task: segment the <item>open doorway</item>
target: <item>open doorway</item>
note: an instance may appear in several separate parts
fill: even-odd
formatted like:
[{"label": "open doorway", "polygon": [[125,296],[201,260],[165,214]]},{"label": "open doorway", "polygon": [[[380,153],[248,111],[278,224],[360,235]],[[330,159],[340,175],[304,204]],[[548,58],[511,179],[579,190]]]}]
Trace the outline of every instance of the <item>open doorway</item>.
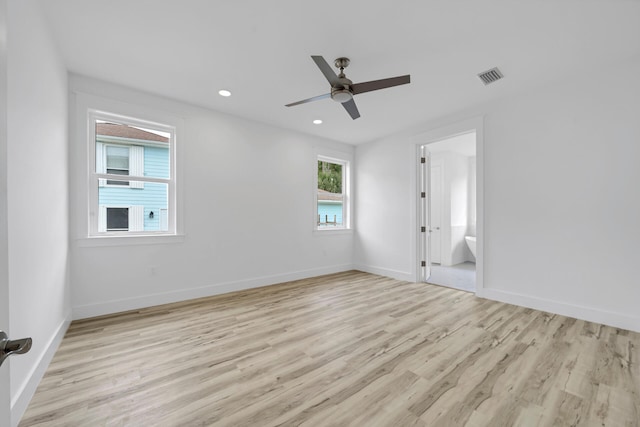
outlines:
[{"label": "open doorway", "polygon": [[423,199],[422,215],[425,226],[422,233],[426,265],[423,281],[476,293],[476,259],[477,209],[476,178],[477,172],[476,131],[469,131],[422,145],[421,152],[425,160],[423,164],[423,187],[425,191],[420,194]]}]

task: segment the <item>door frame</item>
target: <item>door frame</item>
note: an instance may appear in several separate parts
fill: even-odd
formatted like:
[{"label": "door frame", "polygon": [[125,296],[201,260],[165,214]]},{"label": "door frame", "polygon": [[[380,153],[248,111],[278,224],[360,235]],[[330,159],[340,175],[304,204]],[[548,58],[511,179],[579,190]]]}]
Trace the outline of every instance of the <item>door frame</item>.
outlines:
[{"label": "door frame", "polygon": [[[413,136],[412,140],[415,145],[416,183],[416,212],[414,226],[416,241],[416,281],[421,281],[423,276],[421,264],[425,252],[422,248],[424,240],[421,236],[422,205],[421,201],[422,181],[421,168],[422,146],[474,131],[476,135],[476,288],[475,295],[482,297],[484,293],[484,189],[484,116],[477,116],[446,125]],[[430,265],[428,257],[425,264]]]},{"label": "door frame", "polygon": [[418,246],[417,251],[418,259],[417,266],[418,264],[417,280],[421,282],[426,282],[429,278],[431,274],[431,238],[430,234],[431,224],[430,187],[431,183],[430,168],[431,157],[429,152],[425,145],[418,146],[418,183],[417,187],[418,191],[417,197],[418,215],[417,214]]}]

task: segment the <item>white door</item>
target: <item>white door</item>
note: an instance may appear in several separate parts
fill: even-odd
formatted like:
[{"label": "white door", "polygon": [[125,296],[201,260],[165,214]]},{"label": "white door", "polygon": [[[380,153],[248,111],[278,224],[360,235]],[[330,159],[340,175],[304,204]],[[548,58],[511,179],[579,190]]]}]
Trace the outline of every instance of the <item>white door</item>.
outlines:
[{"label": "white door", "polygon": [[441,239],[442,241],[441,231],[443,196],[443,166],[441,160],[435,160],[430,163],[430,211],[430,262],[440,264],[441,262]]},{"label": "white door", "polygon": [[[9,366],[8,360],[6,360],[1,367],[0,365],[0,415],[0,427],[8,427],[10,424],[10,409]],[[8,295],[8,277],[4,272],[0,278],[0,330],[7,331],[8,329],[8,316],[7,314],[9,310]],[[1,260],[0,264],[3,264],[2,267],[6,266],[6,260]],[[0,271],[6,271],[1,268]],[[0,253],[4,254],[0,249]]]},{"label": "white door", "polygon": [[[4,331],[8,333],[9,315],[9,303],[8,298],[9,292],[7,268],[7,258],[6,233],[6,199],[0,201],[0,208],[5,209],[0,214],[0,227],[4,227],[0,232],[0,246],[0,258],[0,330]],[[10,408],[9,364],[7,358],[0,368],[0,427],[8,427],[10,423]]]},{"label": "white door", "polygon": [[429,279],[431,272],[430,249],[430,218],[430,211],[429,206],[430,202],[429,191],[429,164],[430,160],[429,153],[425,146],[421,146],[419,156],[419,177],[418,194],[419,216],[419,254],[418,264],[420,267],[420,277],[421,281],[425,282]]},{"label": "white door", "polygon": [[[8,235],[7,212],[7,193],[6,189],[7,183],[6,167],[8,162],[7,157],[7,81],[7,60],[6,35],[7,25],[6,21],[7,11],[7,0],[0,0],[0,175],[0,221],[0,329],[9,333],[9,293],[8,268],[8,252],[7,239]],[[10,425],[10,401],[9,364],[5,362],[0,368],[0,427],[6,427]]]}]

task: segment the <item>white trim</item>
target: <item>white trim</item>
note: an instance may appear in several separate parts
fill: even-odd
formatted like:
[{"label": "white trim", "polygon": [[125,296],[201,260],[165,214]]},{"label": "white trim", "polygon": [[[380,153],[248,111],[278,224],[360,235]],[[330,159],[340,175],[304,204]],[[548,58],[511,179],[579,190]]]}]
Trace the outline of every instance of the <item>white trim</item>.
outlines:
[{"label": "white trim", "polygon": [[[353,231],[353,183],[354,157],[352,153],[328,149],[321,147],[314,147],[313,177],[313,229],[313,236],[324,234],[334,235],[338,232]],[[342,177],[343,181],[342,185],[343,195],[343,226],[339,227],[318,227],[317,221],[318,209],[318,182],[317,165],[318,161],[325,161],[343,165],[343,170]]]},{"label": "white trim", "polygon": [[[113,179],[114,176],[118,177],[117,181],[131,181],[137,179],[128,175],[115,175],[105,173],[101,174],[96,173],[95,176],[100,179]],[[141,181],[145,182],[156,183],[168,184],[168,180],[163,178],[153,178],[148,176],[146,177],[138,177]],[[114,185],[108,184],[105,186],[115,188],[127,188],[123,185]]]},{"label": "white trim", "polygon": [[[477,116],[419,134],[412,137],[412,141],[416,146],[426,145],[473,131],[476,133],[476,239],[476,294],[480,295],[484,286],[484,177],[484,116]],[[417,269],[420,239],[418,237],[418,233],[414,231],[416,254],[414,261]],[[411,222],[414,230],[419,230],[419,218],[417,206],[413,213],[416,215]],[[417,188],[417,176],[414,184]],[[415,281],[419,280],[419,275],[417,275]],[[419,148],[415,152],[419,154]]]},{"label": "white trim", "polygon": [[[110,90],[103,90],[103,94],[92,93],[92,91],[83,91],[85,79],[75,76],[70,86],[70,129],[72,148],[70,149],[71,169],[70,191],[74,195],[70,212],[72,219],[70,231],[72,240],[80,246],[103,246],[157,243],[183,241],[185,232],[184,209],[184,184],[183,159],[187,150],[186,145],[181,143],[184,133],[185,119],[170,110],[113,99]],[[130,234],[128,238],[101,234],[92,234],[92,221],[97,222],[96,212],[92,212],[98,204],[97,191],[89,192],[89,178],[95,163],[94,144],[89,144],[91,131],[87,115],[89,110],[104,111],[116,111],[125,116],[137,118],[153,125],[162,123],[174,128],[174,154],[170,160],[170,176],[175,177],[169,190],[173,196],[168,199],[171,214],[169,219],[171,232],[152,232],[134,236]],[[89,244],[86,239],[96,239],[95,244]]]},{"label": "white trim", "polygon": [[32,398],[59,346],[71,322],[71,312],[69,312],[58,327],[45,347],[38,360],[33,366],[21,388],[17,392],[11,403],[11,425],[16,427],[24,414]]},{"label": "white trim", "polygon": [[[416,145],[416,149],[418,150],[417,163],[416,206],[417,210],[418,242],[418,246],[417,251],[418,259],[416,263],[417,270],[416,275],[417,281],[425,282],[430,278],[431,272],[431,236],[430,232],[431,224],[431,175],[431,154],[425,145]],[[423,190],[427,196],[424,198],[420,197]],[[422,267],[422,261],[425,261],[426,266]],[[420,231],[423,226],[425,227],[425,232]],[[425,158],[425,162],[423,164],[421,158]]]},{"label": "white trim", "polygon": [[[106,173],[106,167],[105,144],[101,142],[96,142],[95,153],[95,165],[96,173]],[[107,185],[106,183],[107,179],[98,179],[99,187],[103,187]]]},{"label": "white trim", "polygon": [[312,231],[312,234],[317,237],[327,236],[332,235],[330,236],[336,235],[345,234],[343,235],[353,234],[353,229],[348,229],[340,227],[335,227],[337,228],[324,228],[316,229]]},{"label": "white trim", "polygon": [[[128,179],[130,188],[143,188],[145,182],[159,182],[167,185],[169,218],[168,225],[168,230],[148,231],[144,233],[144,237],[151,238],[157,236],[176,235],[182,231],[182,207],[178,204],[177,185],[176,166],[177,148],[176,144],[178,129],[175,119],[166,124],[103,111],[103,107],[96,110],[96,106],[102,107],[112,102],[102,99],[97,101],[95,97],[77,93],[78,101],[77,107],[79,135],[87,135],[86,139],[79,139],[79,143],[84,146],[88,153],[87,181],[85,185],[87,193],[87,234],[78,236],[82,238],[95,238],[103,236],[107,231],[102,229],[99,223],[100,213],[98,188],[104,179],[123,180],[123,175],[112,175],[98,169],[100,165],[96,156],[96,150],[100,150],[102,143],[97,143],[94,123],[98,120],[102,120],[134,126],[160,130],[170,134],[169,142],[162,145],[169,148],[170,152],[169,178],[158,178],[144,177],[143,170],[144,157],[139,154],[144,148],[129,144],[130,174],[134,180]],[[130,227],[137,223],[130,221],[129,231],[117,234],[121,237],[129,236],[133,232],[140,232],[144,230]],[[98,179],[99,185],[95,187],[95,179]],[[117,107],[112,111],[120,111]],[[103,166],[107,163],[103,158]],[[123,113],[128,113],[126,108]],[[93,102],[87,101],[93,98]]]},{"label": "white trim", "polygon": [[640,332],[640,316],[631,316],[613,312],[606,311],[595,308],[560,302],[517,293],[488,288],[484,288],[477,292],[477,296],[487,299],[548,312],[601,324],[632,331]]},{"label": "white trim", "polygon": [[378,275],[392,278],[397,280],[401,280],[411,282],[415,282],[415,278],[414,273],[401,271],[397,270],[380,267],[361,264],[354,265],[354,269],[368,273],[374,274]]},{"label": "white trim", "polygon": [[161,235],[140,233],[136,234],[129,233],[126,235],[107,235],[88,238],[76,239],[75,241],[76,247],[100,247],[117,246],[140,245],[147,245],[183,243],[185,240],[185,235],[171,235],[165,234]]},{"label": "white trim", "polygon": [[223,282],[201,287],[161,293],[157,293],[87,305],[73,307],[73,319],[75,320],[159,305],[232,292],[314,277],[353,270],[353,265],[349,264],[337,265],[303,270],[287,273],[250,278],[236,281]]},{"label": "white trim", "polygon": [[[317,155],[315,166],[316,164],[315,203],[316,223],[314,231],[336,230],[349,229],[349,222],[350,218],[349,214],[349,191],[347,186],[348,176],[350,172],[349,161],[347,160]],[[318,203],[319,203],[317,191],[317,162],[323,162],[330,163],[341,166],[341,177],[342,199],[339,203],[335,200],[336,204],[341,203],[342,205],[342,226],[326,227],[319,227],[317,219]]]},{"label": "white trim", "polygon": [[98,210],[98,233],[102,233],[107,231],[107,206],[105,205],[99,205]]}]

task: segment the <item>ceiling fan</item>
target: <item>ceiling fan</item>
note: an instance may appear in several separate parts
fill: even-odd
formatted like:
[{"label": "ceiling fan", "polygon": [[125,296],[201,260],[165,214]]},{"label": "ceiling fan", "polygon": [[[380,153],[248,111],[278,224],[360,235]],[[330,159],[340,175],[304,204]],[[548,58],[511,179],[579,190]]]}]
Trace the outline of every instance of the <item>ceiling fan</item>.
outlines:
[{"label": "ceiling fan", "polygon": [[312,58],[331,86],[331,92],[289,104],[285,107],[289,107],[311,102],[328,98],[340,103],[354,120],[360,117],[360,114],[352,96],[362,93],[410,83],[410,75],[401,76],[359,83],[354,83],[345,76],[344,69],[349,65],[350,61],[348,58],[344,57],[337,58],[334,62],[335,67],[339,68],[340,72],[337,76],[322,56],[310,56]]}]

